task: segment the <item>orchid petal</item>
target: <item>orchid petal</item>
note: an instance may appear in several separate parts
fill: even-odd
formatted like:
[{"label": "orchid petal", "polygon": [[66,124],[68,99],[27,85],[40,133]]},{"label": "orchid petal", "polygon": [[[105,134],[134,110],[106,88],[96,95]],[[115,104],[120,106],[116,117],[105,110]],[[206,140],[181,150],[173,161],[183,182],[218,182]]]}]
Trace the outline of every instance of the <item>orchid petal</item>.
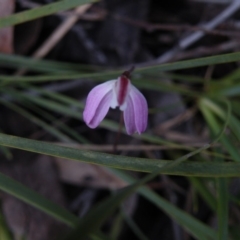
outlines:
[{"label": "orchid petal", "polygon": [[97,86],[91,90],[87,98],[86,105],[84,110],[83,115],[84,120],[89,127],[92,128],[96,128],[106,115],[109,109],[112,98],[113,93],[112,89],[116,80],[111,80]]},{"label": "orchid petal", "polygon": [[83,118],[87,125],[91,128],[96,128],[100,123],[106,115],[110,107],[114,108],[119,107],[124,113],[124,119],[126,130],[129,135],[137,132],[140,134],[145,130],[147,126],[148,116],[148,108],[147,103],[145,98],[138,89],[133,86],[130,81],[128,72],[124,72],[119,78],[115,80],[111,80],[99,85],[92,89],[89,94],[87,98],[86,105],[83,114]]},{"label": "orchid petal", "polygon": [[111,99],[110,107],[114,109],[118,106],[117,95],[115,89],[113,89],[113,93],[112,100]]},{"label": "orchid petal", "polygon": [[136,132],[137,128],[136,130],[135,122],[134,105],[132,101],[132,99],[129,95],[127,99],[126,109],[124,111],[124,120],[127,133],[130,135]]},{"label": "orchid petal", "polygon": [[93,117],[89,123],[88,124],[89,127],[92,128],[96,128],[104,118],[106,115],[110,107],[110,103],[112,96],[112,92],[110,91],[105,95],[99,104]]},{"label": "orchid petal", "polygon": [[138,133],[140,134],[145,131],[147,126],[148,120],[148,107],[147,102],[144,96],[143,95],[137,88],[132,85],[131,88],[129,95],[129,97],[131,100],[133,104],[134,114],[135,123],[135,127]]}]

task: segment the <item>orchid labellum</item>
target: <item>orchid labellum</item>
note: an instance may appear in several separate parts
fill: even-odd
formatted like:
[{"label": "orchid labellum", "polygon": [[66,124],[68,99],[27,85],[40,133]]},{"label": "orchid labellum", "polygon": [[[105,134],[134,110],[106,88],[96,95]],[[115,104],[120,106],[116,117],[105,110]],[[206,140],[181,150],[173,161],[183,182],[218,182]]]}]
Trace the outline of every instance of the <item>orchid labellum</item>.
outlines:
[{"label": "orchid labellum", "polygon": [[110,107],[113,108],[119,107],[119,108],[123,113],[126,130],[129,135],[136,132],[140,134],[146,130],[148,119],[148,109],[147,102],[145,98],[139,90],[131,84],[129,77],[130,77],[130,71],[125,71],[121,76],[114,80],[110,80],[97,86],[92,89],[88,95],[85,108],[83,113],[83,117],[86,124],[91,128],[96,128],[105,117]]}]

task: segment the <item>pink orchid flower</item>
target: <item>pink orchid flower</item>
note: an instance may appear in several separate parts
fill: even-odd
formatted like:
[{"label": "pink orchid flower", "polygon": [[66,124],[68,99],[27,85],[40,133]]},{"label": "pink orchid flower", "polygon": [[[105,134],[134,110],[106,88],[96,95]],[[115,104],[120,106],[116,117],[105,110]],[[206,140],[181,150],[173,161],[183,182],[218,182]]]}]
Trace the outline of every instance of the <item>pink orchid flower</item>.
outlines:
[{"label": "pink orchid flower", "polygon": [[137,132],[140,134],[146,130],[148,119],[148,107],[146,99],[138,89],[132,85],[129,79],[130,75],[130,71],[125,71],[119,78],[115,80],[111,80],[96,86],[92,89],[88,95],[85,108],[83,113],[83,117],[86,124],[91,128],[96,128],[105,117],[110,107],[113,108],[119,107],[120,110],[123,111],[124,119],[126,130],[129,135]]}]

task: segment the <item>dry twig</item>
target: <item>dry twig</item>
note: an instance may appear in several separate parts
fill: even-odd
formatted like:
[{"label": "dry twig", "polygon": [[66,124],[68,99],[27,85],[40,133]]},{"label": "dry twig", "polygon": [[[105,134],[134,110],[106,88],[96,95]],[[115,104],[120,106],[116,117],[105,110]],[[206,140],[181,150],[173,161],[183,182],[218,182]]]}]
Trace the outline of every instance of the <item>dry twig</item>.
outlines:
[{"label": "dry twig", "polygon": [[[86,4],[76,8],[74,11],[76,14],[77,15],[72,14],[74,15],[69,16],[64,20],[62,24],[60,24],[50,36],[42,45],[42,46],[33,53],[33,58],[38,59],[42,58],[48,54],[53,48],[66,34],[78,20],[81,15],[85,12],[86,12],[89,7],[90,9],[91,4]],[[21,70],[17,71],[16,75],[22,75],[27,71],[24,69],[19,69]]]},{"label": "dry twig", "polygon": [[[150,65],[159,64],[170,61],[171,60],[176,56],[176,54],[189,47],[200,39],[206,34],[202,31],[198,31],[194,33],[179,41],[178,45],[173,48],[162,55],[155,60],[142,64],[138,64],[137,67],[149,66]],[[209,31],[214,29],[215,28],[220,24],[233,15],[240,7],[240,1],[238,0],[234,0],[226,9],[217,16],[207,23],[199,27]]]}]

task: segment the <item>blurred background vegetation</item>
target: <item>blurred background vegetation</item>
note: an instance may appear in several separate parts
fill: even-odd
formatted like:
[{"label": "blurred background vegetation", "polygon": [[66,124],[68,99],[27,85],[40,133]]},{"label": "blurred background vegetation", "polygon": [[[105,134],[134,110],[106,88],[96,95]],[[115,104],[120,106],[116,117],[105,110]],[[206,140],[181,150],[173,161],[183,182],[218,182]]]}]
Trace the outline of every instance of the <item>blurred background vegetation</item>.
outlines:
[{"label": "blurred background vegetation", "polygon": [[[181,240],[240,239],[240,70],[240,0],[102,0],[98,1],[84,0],[0,0],[0,202],[0,240],[62,240],[100,239]],[[83,121],[82,114],[87,94],[97,84],[117,77],[132,66],[136,68],[132,75],[132,83],[139,88],[149,102],[149,121],[146,133],[128,136],[123,128],[119,127],[120,111],[111,109],[106,118],[97,129],[89,129]]]}]

